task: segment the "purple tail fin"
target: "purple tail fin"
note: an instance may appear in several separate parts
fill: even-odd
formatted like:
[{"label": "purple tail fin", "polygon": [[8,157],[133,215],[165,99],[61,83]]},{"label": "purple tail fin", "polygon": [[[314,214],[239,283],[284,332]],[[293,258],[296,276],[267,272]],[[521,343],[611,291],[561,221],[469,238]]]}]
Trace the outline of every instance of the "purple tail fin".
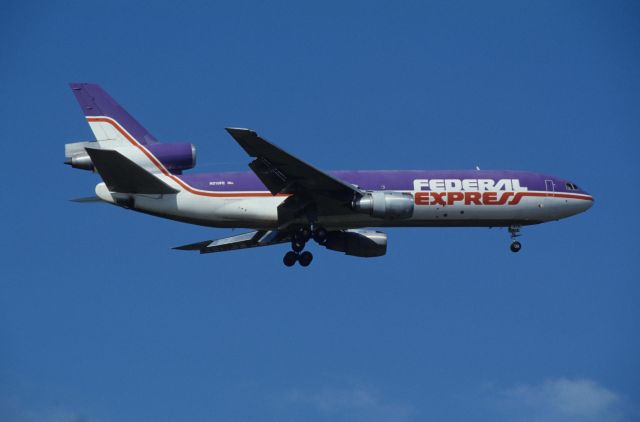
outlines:
[{"label": "purple tail fin", "polygon": [[70,86],[83,112],[87,118],[103,116],[114,120],[128,132],[140,143],[144,145],[154,144],[158,142],[156,138],[149,132],[123,108],[105,91],[98,84],[84,83],[70,83]]}]

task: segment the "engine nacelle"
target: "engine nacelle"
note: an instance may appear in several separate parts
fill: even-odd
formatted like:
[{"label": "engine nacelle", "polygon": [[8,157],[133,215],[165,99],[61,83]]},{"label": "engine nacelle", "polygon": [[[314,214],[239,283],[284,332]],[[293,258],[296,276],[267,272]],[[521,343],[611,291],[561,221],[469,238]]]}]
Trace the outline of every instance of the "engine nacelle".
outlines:
[{"label": "engine nacelle", "polygon": [[[196,151],[194,145],[187,143],[167,143],[147,145],[146,147],[169,171],[176,172],[180,172],[194,167],[196,163]],[[94,168],[91,159],[84,149],[86,147],[95,148],[96,142],[79,142],[65,145],[65,163],[75,168],[93,171]]]},{"label": "engine nacelle", "polygon": [[146,147],[169,171],[180,171],[190,169],[194,167],[196,163],[196,153],[195,146],[189,143],[159,143],[157,144],[147,145]]},{"label": "engine nacelle", "polygon": [[376,257],[385,255],[387,248],[387,234],[377,231],[351,229],[353,230],[335,231],[327,233],[327,239],[324,246],[331,250],[343,252],[347,255],[362,257]]},{"label": "engine nacelle", "polygon": [[86,141],[65,144],[65,159],[64,163],[69,165],[75,168],[92,171],[94,170],[92,161],[85,150],[85,146],[90,148],[96,144],[96,142]]},{"label": "engine nacelle", "polygon": [[375,217],[386,219],[402,219],[409,218],[413,215],[414,205],[414,201],[413,197],[410,193],[398,192],[392,192],[374,191],[353,202],[353,207],[356,211],[365,212]]}]

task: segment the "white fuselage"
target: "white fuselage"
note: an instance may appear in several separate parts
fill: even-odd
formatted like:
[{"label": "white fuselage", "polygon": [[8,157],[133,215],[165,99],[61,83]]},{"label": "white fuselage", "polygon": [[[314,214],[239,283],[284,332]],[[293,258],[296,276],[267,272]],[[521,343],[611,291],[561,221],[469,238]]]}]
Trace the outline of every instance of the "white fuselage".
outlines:
[{"label": "white fuselage", "polygon": [[[389,220],[364,214],[346,214],[319,218],[318,223],[329,229],[400,226],[507,226],[511,224],[534,224],[568,217],[584,211],[592,205],[591,200],[580,199],[578,195],[565,196],[561,194],[542,192],[528,192],[520,198],[516,204],[489,205],[472,203],[467,204],[464,199],[458,199],[457,193],[449,191],[437,193],[441,202],[419,199],[425,191],[409,191],[416,200],[413,214],[410,218]],[[124,203],[131,200],[131,209],[176,220],[212,227],[240,227],[260,229],[273,229],[279,227],[278,214],[278,207],[287,197],[283,195],[237,196],[215,196],[201,195],[183,190],[177,194],[161,195],[124,194],[109,192],[104,183],[96,185],[96,194],[105,201],[112,203]],[[503,191],[497,191],[491,199],[510,193]],[[513,191],[509,196],[512,203],[518,192]],[[454,198],[449,201],[445,200],[448,195]]]}]

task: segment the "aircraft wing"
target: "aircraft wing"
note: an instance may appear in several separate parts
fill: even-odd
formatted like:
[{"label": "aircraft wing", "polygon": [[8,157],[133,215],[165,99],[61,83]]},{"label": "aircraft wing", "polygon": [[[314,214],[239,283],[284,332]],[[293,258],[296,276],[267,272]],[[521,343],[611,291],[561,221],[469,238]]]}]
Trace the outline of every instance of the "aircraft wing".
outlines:
[{"label": "aircraft wing", "polygon": [[320,196],[341,202],[346,203],[363,196],[363,192],[354,186],[337,179],[326,173],[297,158],[264,139],[251,130],[238,128],[226,128],[229,133],[251,157],[256,158],[248,165],[266,186],[272,194],[286,194],[301,195],[307,197],[315,197]]},{"label": "aircraft wing", "polygon": [[176,250],[194,250],[198,251],[202,254],[207,253],[221,252],[234,250],[273,245],[286,242],[290,240],[290,235],[274,230],[260,230],[216,240],[211,240],[175,247]]}]

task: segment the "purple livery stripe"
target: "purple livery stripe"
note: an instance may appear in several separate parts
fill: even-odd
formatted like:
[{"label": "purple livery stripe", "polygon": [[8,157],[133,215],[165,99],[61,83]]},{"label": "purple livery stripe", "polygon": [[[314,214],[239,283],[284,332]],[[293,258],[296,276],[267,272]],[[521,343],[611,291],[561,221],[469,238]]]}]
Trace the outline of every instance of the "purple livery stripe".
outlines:
[{"label": "purple livery stripe", "polygon": [[[579,189],[570,193],[565,192],[566,181],[555,177],[530,172],[514,171],[447,170],[438,171],[408,170],[394,170],[390,171],[381,170],[377,171],[338,171],[328,172],[333,176],[365,190],[397,190],[410,191],[414,190],[413,183],[415,179],[519,179],[521,186],[531,190],[544,192],[520,192],[519,196],[547,196],[588,200],[592,200],[591,196]],[[118,131],[134,146],[144,153],[163,174],[191,193],[198,195],[214,197],[268,197],[273,196],[253,172],[246,172],[203,173],[177,176],[166,169],[158,159],[142,144],[137,141],[134,135],[123,129],[117,121],[110,117],[87,116],[88,122],[101,122],[110,124]],[[561,189],[546,193],[545,181],[553,181],[554,186]],[[275,196],[289,196],[284,193]]]}]

